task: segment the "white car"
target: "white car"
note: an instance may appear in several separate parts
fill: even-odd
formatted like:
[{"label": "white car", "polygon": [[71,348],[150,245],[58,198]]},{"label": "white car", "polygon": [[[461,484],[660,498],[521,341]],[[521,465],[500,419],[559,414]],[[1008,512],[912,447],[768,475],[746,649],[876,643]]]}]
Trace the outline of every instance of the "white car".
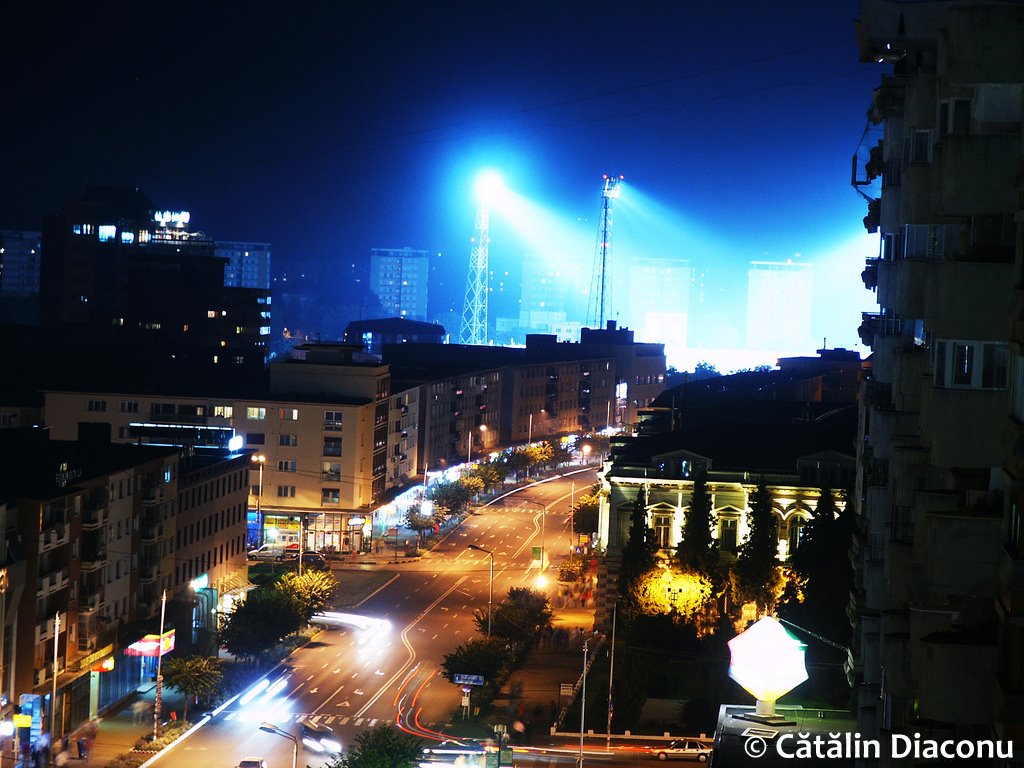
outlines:
[{"label": "white car", "polygon": [[681,739],[669,743],[663,747],[653,749],[659,760],[663,761],[668,759],[697,761],[703,763],[709,760],[713,750],[711,744],[695,739]]}]

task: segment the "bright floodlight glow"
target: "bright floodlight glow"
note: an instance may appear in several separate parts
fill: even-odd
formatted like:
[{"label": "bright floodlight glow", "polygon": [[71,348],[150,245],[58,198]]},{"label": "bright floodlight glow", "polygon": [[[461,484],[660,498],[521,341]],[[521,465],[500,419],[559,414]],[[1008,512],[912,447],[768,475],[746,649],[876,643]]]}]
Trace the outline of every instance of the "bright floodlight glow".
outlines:
[{"label": "bright floodlight glow", "polygon": [[477,178],[475,185],[475,189],[478,200],[483,203],[489,203],[504,187],[501,175],[492,169],[488,169],[480,173]]},{"label": "bright floodlight glow", "polygon": [[537,576],[535,582],[536,586],[541,589],[547,587],[548,583],[547,577],[542,574]]},{"label": "bright floodlight glow", "polygon": [[764,617],[747,630],[729,641],[731,659],[729,676],[760,701],[773,702],[808,678],[804,658],[805,646],[788,632],[779,621],[771,617]]},{"label": "bright floodlight glow", "polygon": [[323,747],[329,751],[338,753],[342,751],[342,746],[340,742],[331,739],[325,738],[321,739],[320,743]]}]

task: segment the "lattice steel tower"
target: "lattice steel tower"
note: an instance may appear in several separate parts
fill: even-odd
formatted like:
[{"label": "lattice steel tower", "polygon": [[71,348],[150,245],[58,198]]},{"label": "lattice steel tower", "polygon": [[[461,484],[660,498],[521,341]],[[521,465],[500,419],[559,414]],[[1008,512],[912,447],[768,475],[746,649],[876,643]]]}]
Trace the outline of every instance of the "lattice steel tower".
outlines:
[{"label": "lattice steel tower", "polygon": [[603,179],[601,216],[595,256],[587,319],[588,327],[601,328],[605,327],[606,308],[610,314],[612,299],[612,284],[610,278],[610,260],[612,252],[612,200],[620,197],[620,186],[623,176],[614,177],[604,174]]},{"label": "lattice steel tower", "polygon": [[487,345],[489,277],[488,253],[489,239],[489,200],[501,186],[500,178],[491,171],[481,176],[477,181],[476,190],[479,203],[476,213],[475,235],[473,239],[466,285],[465,299],[459,337],[459,342],[463,344]]}]

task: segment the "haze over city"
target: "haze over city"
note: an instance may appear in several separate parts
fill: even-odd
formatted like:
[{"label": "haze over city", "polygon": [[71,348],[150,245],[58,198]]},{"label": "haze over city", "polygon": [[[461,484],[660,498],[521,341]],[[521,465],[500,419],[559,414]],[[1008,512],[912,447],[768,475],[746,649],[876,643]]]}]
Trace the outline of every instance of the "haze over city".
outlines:
[{"label": "haze over city", "polygon": [[[627,9],[612,3],[520,3],[513,7],[394,3],[313,9],[297,16],[204,7],[163,16],[142,6],[70,11],[44,20],[21,8],[20,31],[3,54],[24,76],[10,81],[19,119],[5,122],[7,155],[0,199],[0,226],[33,228],[90,184],[137,187],[163,208],[192,211],[192,227],[213,237],[271,243],[274,279],[316,273],[320,302],[343,305],[336,319],[304,323],[307,332],[334,339],[359,312],[352,294],[365,284],[370,249],[409,246],[432,256],[430,317],[457,335],[474,220],[473,178],[484,167],[499,170],[508,188],[532,206],[524,220],[492,212],[490,254],[493,284],[491,319],[517,312],[521,264],[526,255],[551,260],[589,284],[600,211],[601,174],[624,175],[624,193],[616,205],[612,275],[620,279],[634,258],[684,258],[703,285],[690,293],[688,351],[669,345],[669,362],[681,367],[745,345],[747,273],[751,261],[812,263],[814,302],[810,338],[805,354],[822,344],[858,348],[859,313],[872,305],[857,276],[878,245],[860,225],[865,203],[849,185],[850,157],[861,145],[866,99],[877,73],[857,62],[854,2],[749,2],[719,8],[658,1]],[[637,327],[620,289],[607,317]],[[722,369],[775,360],[723,357]]]}]

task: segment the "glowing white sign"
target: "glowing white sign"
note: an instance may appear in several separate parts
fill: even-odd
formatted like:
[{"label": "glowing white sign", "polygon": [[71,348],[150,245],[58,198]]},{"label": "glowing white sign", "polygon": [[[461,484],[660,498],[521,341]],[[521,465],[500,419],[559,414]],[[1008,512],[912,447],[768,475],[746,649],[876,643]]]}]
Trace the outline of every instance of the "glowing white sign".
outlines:
[{"label": "glowing white sign", "polygon": [[728,642],[731,655],[729,676],[759,700],[773,702],[808,678],[804,660],[805,647],[801,642],[788,633],[778,620],[771,617],[764,617],[748,629]]},{"label": "glowing white sign", "polygon": [[190,219],[190,212],[186,211],[172,211],[167,210],[163,211],[157,211],[153,214],[154,221],[164,226],[172,226],[183,227],[189,223]]}]

